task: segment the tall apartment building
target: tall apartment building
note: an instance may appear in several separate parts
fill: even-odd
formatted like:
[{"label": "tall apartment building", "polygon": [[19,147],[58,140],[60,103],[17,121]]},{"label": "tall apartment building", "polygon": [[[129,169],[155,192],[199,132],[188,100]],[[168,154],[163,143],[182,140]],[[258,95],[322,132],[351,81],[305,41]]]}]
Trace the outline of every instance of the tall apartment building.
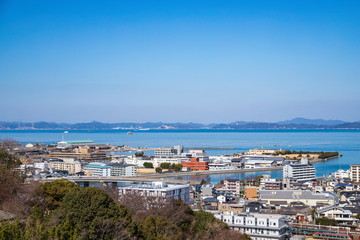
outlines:
[{"label": "tall apartment building", "polygon": [[351,165],[350,170],[350,179],[355,182],[360,182],[360,165],[358,164],[354,165]]},{"label": "tall apartment building", "polygon": [[235,196],[239,196],[244,194],[244,186],[242,185],[241,184],[240,180],[236,179],[225,179],[224,182],[224,189],[227,189],[232,191],[232,192]]},{"label": "tall apartment building", "polygon": [[228,224],[230,227],[248,235],[254,240],[275,240],[273,239],[285,240],[290,238],[290,231],[286,215],[271,214],[251,213],[222,212],[216,212],[214,215],[215,217]]},{"label": "tall apartment building", "polygon": [[83,171],[82,170],[82,166],[80,161],[77,161],[72,158],[64,158],[61,160],[51,161],[50,160],[49,165],[51,169],[55,169],[57,171],[67,171],[71,174],[79,172]]},{"label": "tall apartment building", "polygon": [[309,164],[307,159],[306,158],[302,158],[300,162],[301,163],[289,163],[284,165],[283,168],[283,181],[287,188],[289,188],[291,182],[314,180],[315,178],[315,167],[311,164]]},{"label": "tall apartment building", "polygon": [[183,153],[183,146],[176,146],[172,147],[167,147],[169,148],[164,147],[155,149],[154,153],[155,157],[159,158],[164,157],[171,157],[175,156],[180,155]]}]

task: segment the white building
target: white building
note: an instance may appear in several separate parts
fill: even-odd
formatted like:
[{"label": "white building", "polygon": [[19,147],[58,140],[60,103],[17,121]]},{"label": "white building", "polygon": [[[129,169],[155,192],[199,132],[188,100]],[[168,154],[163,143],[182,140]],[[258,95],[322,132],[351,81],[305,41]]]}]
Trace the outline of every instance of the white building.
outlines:
[{"label": "white building", "polygon": [[244,164],[244,168],[246,169],[263,168],[268,168],[275,167],[277,166],[275,161],[271,160],[270,161],[266,160],[247,160]]},{"label": "white building", "polygon": [[154,168],[159,167],[160,167],[161,163],[179,164],[181,164],[182,160],[182,158],[176,157],[165,157],[167,158],[163,157],[161,158],[155,157],[153,160],[153,162]]},{"label": "white building", "polygon": [[350,170],[344,171],[346,170],[341,169],[337,170],[336,172],[334,172],[333,176],[338,179],[349,178],[350,178]]},{"label": "white building", "polygon": [[235,168],[234,167],[230,167],[232,166],[228,163],[217,162],[213,162],[208,164],[210,172],[211,171],[226,170],[230,170]]},{"label": "white building", "polygon": [[289,227],[287,218],[285,215],[273,214],[249,213],[220,212],[214,212],[215,217],[228,224],[232,228],[238,230],[242,233],[244,233],[251,237],[254,240],[272,240],[277,239],[284,240],[290,238]]},{"label": "white building", "polygon": [[130,165],[115,163],[95,162],[91,162],[83,167],[83,168],[85,172],[88,176],[135,176],[137,173],[137,167],[134,165]]},{"label": "white building", "polygon": [[119,187],[119,195],[134,194],[138,194],[142,196],[148,197],[152,197],[168,199],[174,199],[181,200],[185,202],[189,202],[190,197],[189,192],[189,187],[190,186],[186,185],[166,184],[165,182],[154,182],[150,184],[133,185],[124,187]]},{"label": "white building", "polygon": [[171,157],[181,155],[183,152],[183,146],[175,146],[173,147],[164,147],[155,149],[154,153],[155,157]]},{"label": "white building", "polygon": [[332,205],[334,206],[331,206],[316,210],[316,217],[319,218],[324,217],[336,220],[338,224],[352,225],[356,225],[359,221],[360,220],[352,216],[353,214],[350,210],[346,209],[343,208],[336,205]]},{"label": "white building", "polygon": [[50,169],[50,166],[48,162],[34,162],[34,168],[37,168],[42,170],[43,171],[46,169]]},{"label": "white building", "polygon": [[137,166],[133,165],[129,165],[116,163],[112,163],[107,165],[110,166],[111,176],[136,176],[137,172]]},{"label": "white building", "polygon": [[79,140],[75,141],[64,141],[58,142],[56,147],[60,149],[65,149],[71,146],[83,146],[94,145],[95,143],[94,141],[90,140]]},{"label": "white building", "polygon": [[283,180],[285,185],[286,183],[286,187],[290,188],[290,181],[305,181],[314,180],[315,178],[315,167],[311,164],[309,164],[307,159],[306,158],[302,158],[300,163],[289,163],[284,165],[283,168]]},{"label": "white building", "polygon": [[199,161],[202,162],[210,162],[209,156],[207,154],[204,150],[190,150],[187,152],[182,154],[183,157],[188,158],[199,158]]},{"label": "white building", "polygon": [[107,163],[97,162],[91,162],[83,167],[85,173],[89,176],[111,176],[111,168]]},{"label": "white building", "polygon": [[350,170],[350,179],[355,182],[360,182],[360,165],[356,164],[358,165],[351,165]]}]

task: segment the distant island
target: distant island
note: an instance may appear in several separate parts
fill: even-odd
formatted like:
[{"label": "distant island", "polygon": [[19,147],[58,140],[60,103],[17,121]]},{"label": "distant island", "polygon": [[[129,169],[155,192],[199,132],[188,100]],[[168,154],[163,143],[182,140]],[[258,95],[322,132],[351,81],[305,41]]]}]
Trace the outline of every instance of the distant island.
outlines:
[{"label": "distant island", "polygon": [[138,123],[134,122],[120,123],[105,123],[94,121],[86,123],[61,123],[40,121],[32,123],[26,122],[0,122],[0,130],[29,130],[33,129],[66,130],[99,130],[122,129],[137,129],[141,130],[158,129],[360,129],[360,121],[354,122],[347,122],[339,120],[308,119],[304,118],[295,118],[295,119],[270,123],[272,122],[252,122],[238,121],[230,123],[221,123],[205,124],[188,122],[190,123],[182,123],[178,122],[174,123],[156,122],[150,122]]}]

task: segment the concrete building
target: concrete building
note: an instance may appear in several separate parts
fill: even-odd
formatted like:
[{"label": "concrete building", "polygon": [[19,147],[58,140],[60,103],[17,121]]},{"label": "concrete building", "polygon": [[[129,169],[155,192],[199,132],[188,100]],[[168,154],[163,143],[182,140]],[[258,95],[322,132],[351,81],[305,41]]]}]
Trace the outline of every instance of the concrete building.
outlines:
[{"label": "concrete building", "polygon": [[244,186],[242,185],[241,184],[240,180],[236,179],[224,179],[224,189],[226,189],[231,190],[234,196],[239,196],[243,194],[244,192]]},{"label": "concrete building", "polygon": [[81,162],[76,160],[72,158],[62,158],[64,159],[60,159],[53,161],[49,161],[49,165],[51,169],[55,169],[57,171],[67,171],[71,174],[77,173],[82,171],[82,167]]},{"label": "concrete building", "polygon": [[186,161],[182,161],[181,164],[184,165],[182,166],[187,168],[191,171],[200,171],[209,170],[209,163],[206,161],[202,161],[198,158],[190,158],[190,159]]},{"label": "concrete building", "polygon": [[350,170],[344,171],[346,170],[341,169],[337,170],[336,172],[334,172],[333,176],[338,179],[349,178],[350,178]]},{"label": "concrete building", "polygon": [[273,214],[249,213],[220,212],[215,212],[214,215],[217,218],[226,223],[232,228],[238,230],[242,233],[244,233],[251,237],[254,240],[270,240],[277,239],[284,240],[290,238],[290,228],[288,224],[288,220],[285,215]]},{"label": "concrete building", "polygon": [[360,165],[358,164],[354,165],[351,165],[350,168],[350,179],[355,182],[360,182]]},{"label": "concrete building", "polygon": [[91,162],[83,167],[85,173],[89,176],[111,176],[111,168],[107,163],[95,162]]},{"label": "concrete building", "polygon": [[264,202],[271,205],[275,202],[286,202],[288,205],[292,202],[302,202],[306,205],[311,206],[315,206],[319,204],[328,205],[334,205],[339,202],[339,198],[336,194],[329,192],[314,193],[314,192],[307,190],[259,190],[259,199]]},{"label": "concrete building", "polygon": [[288,188],[290,187],[291,183],[292,182],[305,181],[314,180],[315,178],[315,167],[311,164],[309,164],[307,159],[306,158],[302,158],[300,163],[286,163],[283,167],[283,179],[284,185]]},{"label": "concrete building", "polygon": [[159,167],[160,167],[161,163],[179,164],[181,164],[182,160],[181,158],[177,157],[155,157],[154,159],[153,157],[153,162],[154,168]]},{"label": "concrete building", "polygon": [[107,165],[110,166],[111,176],[136,176],[137,174],[137,166],[133,165],[129,165],[116,163],[111,163]]},{"label": "concrete building", "polygon": [[175,146],[173,147],[166,147],[158,148],[154,150],[154,154],[156,158],[160,158],[164,157],[167,158],[177,156],[182,154],[184,149],[183,146]]},{"label": "concrete building", "polygon": [[257,160],[253,159],[255,160],[247,160],[244,164],[244,168],[246,169],[263,168],[267,168],[276,167],[277,165],[275,161],[271,160]]},{"label": "concrete building", "polygon": [[235,169],[228,163],[216,163],[212,162],[214,163],[208,163],[209,169],[209,171],[215,171],[224,170],[228,170]]},{"label": "concrete building", "polygon": [[150,184],[140,184],[123,187],[119,187],[119,195],[134,194],[138,194],[142,196],[148,197],[152,197],[168,199],[170,200],[173,199],[181,200],[188,203],[190,198],[189,191],[189,187],[190,186],[186,185],[166,184],[165,182],[154,182]]},{"label": "concrete building", "polygon": [[85,173],[89,176],[135,176],[137,173],[137,167],[133,165],[129,165],[116,163],[111,163],[95,162],[91,162],[83,167]]},{"label": "concrete building", "polygon": [[94,141],[90,140],[79,140],[75,141],[62,141],[57,143],[56,147],[60,149],[65,149],[71,146],[73,147],[76,146],[83,146],[94,145],[95,143]]},{"label": "concrete building", "polygon": [[210,162],[209,156],[207,154],[204,150],[189,150],[188,152],[182,153],[182,157],[189,159],[194,158],[198,158],[200,162]]},{"label": "concrete building", "polygon": [[260,185],[261,189],[268,190],[281,190],[283,188],[283,184],[282,181],[276,179],[270,178],[263,178],[261,179],[260,180]]},{"label": "concrete building", "polygon": [[245,155],[241,157],[244,160],[242,161],[255,160],[260,160],[275,161],[276,165],[281,167],[286,159],[283,157],[277,157],[270,155]]}]

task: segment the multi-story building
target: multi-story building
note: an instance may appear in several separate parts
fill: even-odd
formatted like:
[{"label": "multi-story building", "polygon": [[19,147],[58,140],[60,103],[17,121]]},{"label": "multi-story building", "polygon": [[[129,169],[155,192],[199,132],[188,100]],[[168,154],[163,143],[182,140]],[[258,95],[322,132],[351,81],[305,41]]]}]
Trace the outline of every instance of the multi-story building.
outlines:
[{"label": "multi-story building", "polygon": [[190,158],[189,161],[182,161],[181,164],[182,164],[184,168],[189,168],[190,171],[198,171],[209,170],[209,163],[206,161],[200,161],[200,159],[198,158]]},{"label": "multi-story building", "polygon": [[183,152],[183,146],[175,146],[173,147],[167,147],[169,148],[164,147],[155,149],[154,152],[155,157],[159,158],[166,157],[164,158],[173,157],[179,155],[181,155]]},{"label": "multi-story building", "polygon": [[76,152],[50,152],[49,154],[49,158],[56,158],[60,159],[67,158],[73,158],[77,160],[92,162],[93,161],[111,161],[111,157],[102,152],[91,152],[80,150]]},{"label": "multi-story building", "polygon": [[222,212],[221,212],[214,213],[215,217],[228,224],[232,228],[238,230],[242,233],[244,233],[251,237],[254,240],[272,240],[276,239],[283,240],[290,238],[288,220],[285,215],[273,214],[249,213]]},{"label": "multi-story building", "polygon": [[262,189],[267,190],[281,190],[283,188],[283,184],[282,181],[276,179],[270,178],[262,178],[260,181],[260,185]]},{"label": "multi-story building", "polygon": [[153,164],[155,168],[158,167],[160,167],[161,163],[180,164],[181,164],[182,160],[181,158],[177,157],[164,157],[158,158],[160,157],[156,157],[154,158],[153,159]]},{"label": "multi-story building", "polygon": [[337,170],[336,172],[334,172],[333,176],[338,179],[349,178],[350,178],[350,170],[344,171],[346,170],[341,169]]},{"label": "multi-story building", "polygon": [[189,151],[182,154],[182,157],[189,159],[194,158],[198,158],[200,162],[208,162],[210,161],[209,157],[205,151],[203,150],[189,150]]},{"label": "multi-story building", "polygon": [[168,199],[170,200],[173,199],[181,200],[187,203],[188,203],[190,198],[189,191],[189,187],[190,186],[186,185],[166,184],[165,182],[154,182],[150,184],[133,185],[124,187],[119,187],[119,195],[134,194],[138,194],[145,197],[152,197]]},{"label": "multi-story building", "polygon": [[351,165],[350,170],[350,179],[355,182],[360,182],[360,165],[358,164],[354,165]]},{"label": "multi-story building", "polygon": [[54,161],[50,161],[49,164],[49,165],[51,169],[55,169],[57,171],[67,171],[71,174],[72,174],[83,171],[82,170],[82,166],[80,161],[77,161],[72,158],[65,158],[61,160],[59,159]]},{"label": "multi-story building", "polygon": [[112,163],[107,165],[110,166],[111,176],[136,176],[137,172],[137,167],[134,165],[128,165],[116,163]]},{"label": "multi-story building", "polygon": [[309,164],[307,159],[306,158],[302,158],[300,163],[288,163],[283,166],[283,181],[287,188],[289,188],[292,182],[304,181],[313,180],[315,179],[315,167],[311,164]]},{"label": "multi-story building", "polygon": [[225,179],[224,182],[224,189],[227,189],[232,191],[232,192],[235,196],[239,196],[243,194],[244,192],[244,184],[241,184],[240,180],[236,179]]},{"label": "multi-story building", "polygon": [[111,168],[107,163],[97,162],[91,162],[83,167],[85,173],[89,176],[111,176]]},{"label": "multi-story building", "polygon": [[78,140],[76,141],[62,141],[57,143],[57,148],[61,149],[65,149],[69,147],[79,146],[83,146],[94,145],[95,143],[94,141],[90,140]]},{"label": "multi-story building", "polygon": [[277,165],[275,161],[273,160],[259,160],[254,159],[250,160],[247,160],[244,164],[244,168],[246,169],[263,168],[267,168],[276,167]]},{"label": "multi-story building", "polygon": [[93,162],[92,162],[83,167],[85,173],[89,176],[135,176],[137,172],[137,167],[133,165],[129,165],[116,163]]}]

